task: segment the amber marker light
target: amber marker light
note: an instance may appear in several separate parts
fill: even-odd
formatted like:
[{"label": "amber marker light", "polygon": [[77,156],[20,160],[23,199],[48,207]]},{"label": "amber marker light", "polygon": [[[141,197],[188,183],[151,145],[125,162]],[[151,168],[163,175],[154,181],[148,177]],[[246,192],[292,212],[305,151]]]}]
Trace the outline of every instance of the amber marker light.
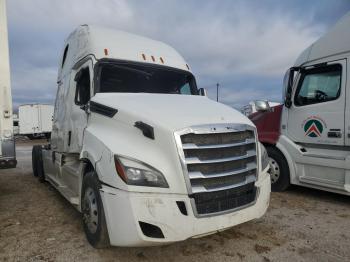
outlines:
[{"label": "amber marker light", "polygon": [[126,183],[127,183],[127,177],[125,173],[124,169],[121,163],[117,157],[116,156],[114,157],[115,163],[115,167],[118,174],[121,179]]},{"label": "amber marker light", "polygon": [[108,54],[108,49],[105,48],[104,51],[105,56],[109,55]]}]

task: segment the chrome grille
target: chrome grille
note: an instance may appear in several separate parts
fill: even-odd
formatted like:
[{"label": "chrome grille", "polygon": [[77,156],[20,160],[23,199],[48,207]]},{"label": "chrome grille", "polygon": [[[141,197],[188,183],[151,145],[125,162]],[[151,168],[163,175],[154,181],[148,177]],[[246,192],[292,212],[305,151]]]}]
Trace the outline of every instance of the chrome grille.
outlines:
[{"label": "chrome grille", "polygon": [[253,128],[246,125],[218,125],[214,127],[202,126],[189,128],[178,133],[177,141],[179,145],[181,155],[189,191],[197,215],[208,215],[238,208],[247,205],[255,200],[256,194],[254,183],[256,179],[257,167],[257,159],[255,133]]}]

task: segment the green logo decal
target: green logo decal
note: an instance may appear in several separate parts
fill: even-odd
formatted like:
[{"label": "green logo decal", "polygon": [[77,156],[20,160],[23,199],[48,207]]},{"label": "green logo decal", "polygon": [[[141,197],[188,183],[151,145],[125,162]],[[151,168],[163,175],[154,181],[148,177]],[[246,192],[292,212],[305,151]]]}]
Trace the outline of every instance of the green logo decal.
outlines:
[{"label": "green logo decal", "polygon": [[323,129],[323,125],[319,120],[313,119],[311,119],[307,121],[304,126],[305,135],[311,137],[320,137],[322,133],[324,128]]}]

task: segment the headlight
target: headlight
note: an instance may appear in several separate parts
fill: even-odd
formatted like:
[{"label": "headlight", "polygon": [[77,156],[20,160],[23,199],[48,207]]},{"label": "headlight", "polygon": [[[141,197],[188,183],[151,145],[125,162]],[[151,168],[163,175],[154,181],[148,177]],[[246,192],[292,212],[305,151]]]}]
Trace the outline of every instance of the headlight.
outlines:
[{"label": "headlight", "polygon": [[129,185],[141,186],[156,187],[169,188],[168,184],[162,173],[154,168],[140,161],[120,156],[115,156],[115,165],[117,173],[124,182]]},{"label": "headlight", "polygon": [[261,166],[262,166],[261,170],[265,170],[269,164],[269,157],[265,148],[262,144],[260,144],[261,152]]}]

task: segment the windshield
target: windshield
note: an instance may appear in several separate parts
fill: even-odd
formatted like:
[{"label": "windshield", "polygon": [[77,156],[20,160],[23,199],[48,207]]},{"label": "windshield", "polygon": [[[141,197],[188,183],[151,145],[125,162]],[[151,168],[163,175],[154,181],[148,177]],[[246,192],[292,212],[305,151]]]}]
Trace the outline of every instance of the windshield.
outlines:
[{"label": "windshield", "polygon": [[198,95],[198,91],[196,85],[193,75],[189,72],[182,70],[170,68],[163,66],[132,63],[104,62],[99,65],[97,72],[96,93],[150,93],[173,94],[194,95]]}]

